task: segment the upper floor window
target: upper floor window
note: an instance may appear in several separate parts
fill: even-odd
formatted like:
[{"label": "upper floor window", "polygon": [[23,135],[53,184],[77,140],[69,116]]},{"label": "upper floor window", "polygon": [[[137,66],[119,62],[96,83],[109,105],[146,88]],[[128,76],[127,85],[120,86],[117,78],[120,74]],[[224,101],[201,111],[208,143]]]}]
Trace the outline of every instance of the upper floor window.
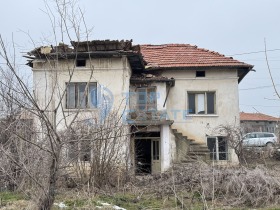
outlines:
[{"label": "upper floor window", "polygon": [[86,59],[77,59],[76,62],[76,66],[79,67],[85,67],[86,65]]},{"label": "upper floor window", "polygon": [[70,82],[72,83],[66,83],[67,87],[66,98],[66,107],[67,109],[84,108],[96,108],[97,106],[97,83],[90,83],[89,82],[88,87],[86,82],[80,82],[74,83]]},{"label": "upper floor window", "polygon": [[205,77],[205,71],[196,71],[196,77]]},{"label": "upper floor window", "polygon": [[147,111],[156,110],[157,105],[157,101],[156,87],[142,87],[144,88],[139,88],[137,89],[138,97],[138,109],[140,110]]},{"label": "upper floor window", "polygon": [[216,112],[215,96],[215,92],[200,92],[196,93],[192,92],[188,92],[188,110],[189,114],[215,114]]}]

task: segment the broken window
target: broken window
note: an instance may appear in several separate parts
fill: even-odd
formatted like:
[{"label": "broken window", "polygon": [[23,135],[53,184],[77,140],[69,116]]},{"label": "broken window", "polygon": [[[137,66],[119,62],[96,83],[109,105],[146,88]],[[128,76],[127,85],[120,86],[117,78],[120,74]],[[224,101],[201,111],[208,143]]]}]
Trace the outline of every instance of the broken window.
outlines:
[{"label": "broken window", "polygon": [[210,151],[210,159],[213,160],[228,160],[228,147],[226,139],[223,137],[208,137],[207,140],[207,144],[208,148]]},{"label": "broken window", "polygon": [[142,88],[138,88],[137,90],[138,96],[138,109],[140,110],[147,111],[156,110],[157,108],[156,109],[157,104],[156,87],[146,87]]},{"label": "broken window", "polygon": [[91,159],[91,150],[90,141],[83,140],[81,141],[76,141],[78,142],[72,141],[74,142],[69,143],[68,148],[68,156],[69,160],[74,161],[90,161]]},{"label": "broken window", "polygon": [[216,113],[215,106],[215,92],[207,92],[193,93],[189,92],[188,95],[188,108],[189,114],[214,114]]},{"label": "broken window", "polygon": [[79,147],[80,145],[80,151],[79,149],[80,153],[79,155],[80,157],[80,161],[90,161],[91,159],[91,150],[90,141],[81,141]]},{"label": "broken window", "polygon": [[196,77],[205,77],[205,71],[196,71]]},{"label": "broken window", "polygon": [[66,97],[66,108],[68,109],[83,108],[81,109],[90,108],[96,108],[97,106],[97,83],[89,83],[88,86],[86,82],[82,82],[80,83],[66,83],[67,88]]},{"label": "broken window", "polygon": [[86,65],[86,60],[84,59],[77,59],[76,62],[76,67],[85,67]]}]

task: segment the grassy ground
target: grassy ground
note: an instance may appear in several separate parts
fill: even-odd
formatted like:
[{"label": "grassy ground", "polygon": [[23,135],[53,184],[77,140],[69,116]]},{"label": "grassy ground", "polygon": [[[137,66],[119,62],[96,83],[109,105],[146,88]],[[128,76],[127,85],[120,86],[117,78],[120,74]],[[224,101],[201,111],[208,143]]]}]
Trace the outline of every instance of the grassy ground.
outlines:
[{"label": "grassy ground", "polygon": [[[191,199],[187,198],[183,198],[185,204],[184,208],[179,201],[175,201],[175,197],[166,197],[160,198],[153,195],[142,195],[141,198],[137,197],[131,194],[116,194],[113,196],[104,195],[100,195],[92,196],[77,192],[70,192],[70,191],[59,194],[55,202],[58,204],[62,202],[68,207],[63,209],[87,210],[96,209],[101,209],[97,207],[99,206],[103,209],[108,209],[106,210],[114,209],[113,206],[116,205],[125,209],[130,210],[160,210],[185,209],[200,210],[205,209],[203,203],[198,195],[194,195]],[[1,202],[0,209],[3,210],[32,210],[34,207],[30,201],[24,198],[21,194],[8,192],[0,193]],[[250,208],[246,207],[236,208],[232,208],[224,206],[217,204],[214,205],[209,201],[206,206],[210,209],[215,209],[220,210],[224,209],[241,210],[255,209],[262,210],[280,210],[280,206],[276,207],[258,208]],[[56,204],[52,210],[62,210]],[[103,208],[101,203],[107,203],[112,205],[110,206],[103,206]]]},{"label": "grassy ground", "polygon": [[[225,209],[242,210],[252,209],[265,210],[280,210],[280,206],[268,206],[260,208],[251,208],[250,206],[238,207],[233,208],[228,206],[223,206],[222,203],[214,203],[211,199],[203,199],[201,195],[194,190],[192,193],[188,192],[176,191],[176,198],[173,193],[169,196],[146,192],[142,189],[142,193],[136,186],[135,191],[131,189],[126,191],[116,193],[106,194],[87,193],[86,191],[80,190],[70,190],[68,189],[60,190],[56,197],[55,204],[52,210],[62,210],[57,205],[61,203],[65,204],[68,207],[63,209],[89,210],[92,209],[111,209],[115,205],[128,210],[153,210],[164,209],[168,210],[177,209],[188,209],[192,210],[213,209],[221,210]],[[0,192],[0,210],[34,210],[34,204],[23,195],[19,193],[11,192]],[[248,160],[247,168],[253,168],[257,165],[262,165],[273,170],[275,173],[280,175],[280,160],[277,159],[257,157],[252,156],[252,160]],[[112,204],[109,206],[104,206],[102,203]],[[216,202],[220,199],[215,199]],[[186,188],[180,188],[184,190]]]}]

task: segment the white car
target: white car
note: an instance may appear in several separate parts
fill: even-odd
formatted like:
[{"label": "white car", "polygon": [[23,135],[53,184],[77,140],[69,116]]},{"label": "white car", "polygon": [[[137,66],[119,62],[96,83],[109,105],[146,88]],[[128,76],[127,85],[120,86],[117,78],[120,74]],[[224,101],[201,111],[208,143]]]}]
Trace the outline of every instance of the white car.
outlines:
[{"label": "white car", "polygon": [[276,145],[278,143],[276,135],[274,133],[262,132],[253,132],[251,133],[247,133],[243,138],[243,145],[246,146],[263,146],[272,147]]}]

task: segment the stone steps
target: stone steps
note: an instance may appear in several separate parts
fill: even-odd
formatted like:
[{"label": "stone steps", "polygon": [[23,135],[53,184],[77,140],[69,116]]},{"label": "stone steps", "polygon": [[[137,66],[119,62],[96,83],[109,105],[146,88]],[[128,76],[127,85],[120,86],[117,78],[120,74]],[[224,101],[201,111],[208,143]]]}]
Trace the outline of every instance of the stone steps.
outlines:
[{"label": "stone steps", "polygon": [[196,142],[194,139],[188,139],[188,137],[183,135],[183,134],[176,129],[172,129],[173,132],[175,136],[176,137],[180,139],[185,140],[188,142],[189,147],[188,151],[186,151],[185,157],[180,161],[184,163],[190,162],[194,162],[198,160],[206,161],[209,160],[210,156],[210,152],[207,146],[207,145]]}]

